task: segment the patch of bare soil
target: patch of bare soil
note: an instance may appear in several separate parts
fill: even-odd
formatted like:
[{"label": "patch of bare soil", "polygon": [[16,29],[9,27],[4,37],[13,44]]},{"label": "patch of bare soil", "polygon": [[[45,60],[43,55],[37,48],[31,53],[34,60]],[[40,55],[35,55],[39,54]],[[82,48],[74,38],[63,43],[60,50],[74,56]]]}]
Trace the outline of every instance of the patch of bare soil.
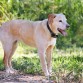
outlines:
[{"label": "patch of bare soil", "polygon": [[49,80],[49,81],[44,78],[46,77],[37,75],[36,76],[24,74],[10,75],[6,75],[5,72],[1,71],[0,72],[0,83],[57,83],[55,81]]},{"label": "patch of bare soil", "polygon": [[[66,76],[61,78],[61,79],[59,75],[58,79],[55,78],[53,77],[53,78],[51,78],[50,80],[46,80],[46,78],[44,76],[40,76],[40,75],[29,75],[29,74],[21,74],[21,73],[20,74],[16,74],[16,75],[7,75],[4,71],[0,71],[0,83],[83,83],[83,77],[81,79],[76,79],[76,78],[72,77],[73,75],[71,75],[71,73],[70,73]],[[54,80],[55,79],[57,80],[57,82]],[[56,77],[56,76],[55,76]]]}]

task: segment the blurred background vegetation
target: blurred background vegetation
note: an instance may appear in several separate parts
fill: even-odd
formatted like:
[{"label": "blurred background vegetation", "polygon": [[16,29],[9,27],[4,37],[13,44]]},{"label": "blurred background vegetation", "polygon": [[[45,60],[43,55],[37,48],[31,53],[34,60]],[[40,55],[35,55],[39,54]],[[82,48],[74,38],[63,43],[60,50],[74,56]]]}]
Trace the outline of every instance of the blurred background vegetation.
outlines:
[{"label": "blurred background vegetation", "polygon": [[[1,24],[9,20],[16,19],[24,19],[36,21],[38,20],[42,20],[46,18],[47,18],[48,14],[53,13],[64,13],[66,15],[69,25],[70,23],[70,29],[66,32],[68,32],[68,36],[66,37],[61,36],[63,35],[59,35],[59,38],[57,40],[57,44],[56,44],[58,49],[55,48],[53,54],[53,63],[52,61],[53,67],[53,71],[56,72],[56,77],[59,78],[61,77],[59,76],[64,73],[64,75],[69,73],[70,74],[69,76],[72,77],[70,76],[73,72],[74,75],[73,76],[75,81],[77,80],[78,82],[78,78],[83,77],[83,0],[0,0],[0,24]],[[19,43],[19,46],[16,52],[14,57],[13,58],[13,65],[15,68],[20,70],[26,73],[35,74],[41,74],[41,68],[39,62],[39,60],[37,54],[37,50],[33,48],[27,46],[21,43]],[[2,59],[3,56],[0,56],[0,70],[3,70],[4,68],[3,64]],[[0,55],[3,55],[2,47],[0,47]],[[68,79],[70,78],[68,76]],[[20,55],[19,57],[17,56]],[[27,55],[28,53],[28,57]],[[71,71],[71,74],[70,73]],[[60,72],[60,75],[59,74]]]},{"label": "blurred background vegetation", "polygon": [[83,0],[0,0],[0,24],[1,24],[6,21],[13,19],[27,19],[36,21],[37,20],[42,20],[48,17],[46,16],[51,13],[64,13],[66,16],[70,25],[70,30],[68,30],[68,35],[67,37],[63,37],[60,35],[57,41],[57,47],[60,48],[65,47],[63,46],[68,47],[72,47],[72,45],[80,46],[83,47]]}]

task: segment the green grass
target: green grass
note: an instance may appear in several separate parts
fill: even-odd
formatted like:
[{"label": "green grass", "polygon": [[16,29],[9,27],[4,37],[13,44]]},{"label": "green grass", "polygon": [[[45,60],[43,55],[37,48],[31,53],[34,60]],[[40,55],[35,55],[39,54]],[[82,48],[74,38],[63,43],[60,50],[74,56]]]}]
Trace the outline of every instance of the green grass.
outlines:
[{"label": "green grass", "polygon": [[[56,73],[62,73],[66,74],[72,71],[76,74],[74,75],[81,75],[83,72],[82,73],[83,69],[83,48],[78,48],[74,46],[75,47],[70,48],[62,49],[64,50],[57,49],[55,48],[53,52],[52,64],[53,68],[53,72]],[[26,45],[20,44],[19,45],[13,57],[12,63],[14,68],[19,70],[25,73],[34,74],[42,74],[42,72],[40,64],[39,56],[37,54],[37,50],[33,48],[29,47],[24,46]],[[0,70],[3,70],[4,68],[2,59],[3,57],[3,53],[2,46],[0,46]]]}]

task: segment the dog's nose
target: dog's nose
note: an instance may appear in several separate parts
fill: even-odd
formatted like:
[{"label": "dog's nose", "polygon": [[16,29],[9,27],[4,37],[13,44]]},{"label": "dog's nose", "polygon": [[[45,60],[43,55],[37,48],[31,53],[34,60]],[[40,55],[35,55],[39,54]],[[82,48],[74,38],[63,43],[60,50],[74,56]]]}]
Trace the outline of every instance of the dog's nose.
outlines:
[{"label": "dog's nose", "polygon": [[68,28],[71,26],[68,24],[65,26]]}]

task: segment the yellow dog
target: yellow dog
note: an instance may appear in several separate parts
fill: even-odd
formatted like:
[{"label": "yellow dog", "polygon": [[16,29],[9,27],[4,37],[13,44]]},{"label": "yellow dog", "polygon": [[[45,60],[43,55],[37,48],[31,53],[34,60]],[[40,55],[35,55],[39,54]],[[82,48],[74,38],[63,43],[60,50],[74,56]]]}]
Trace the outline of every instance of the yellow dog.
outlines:
[{"label": "yellow dog", "polygon": [[8,22],[3,23],[0,29],[0,40],[1,40],[4,51],[4,59],[3,59],[5,67],[7,73],[16,73],[16,70],[13,69],[11,63],[11,59],[13,54],[17,47],[17,43],[18,41],[22,41],[26,44],[37,48],[38,49],[38,53],[39,55],[42,68],[43,72],[44,72],[45,76],[49,76],[51,72],[52,68],[51,64],[52,54],[51,56],[53,48],[54,47],[56,43],[56,39],[58,35],[58,33],[60,33],[65,36],[67,34],[66,31],[66,30],[69,26],[68,22],[67,24],[67,20],[65,16],[66,15],[60,14],[49,14],[48,17],[49,18],[42,21],[36,21],[20,20],[12,20]]}]

